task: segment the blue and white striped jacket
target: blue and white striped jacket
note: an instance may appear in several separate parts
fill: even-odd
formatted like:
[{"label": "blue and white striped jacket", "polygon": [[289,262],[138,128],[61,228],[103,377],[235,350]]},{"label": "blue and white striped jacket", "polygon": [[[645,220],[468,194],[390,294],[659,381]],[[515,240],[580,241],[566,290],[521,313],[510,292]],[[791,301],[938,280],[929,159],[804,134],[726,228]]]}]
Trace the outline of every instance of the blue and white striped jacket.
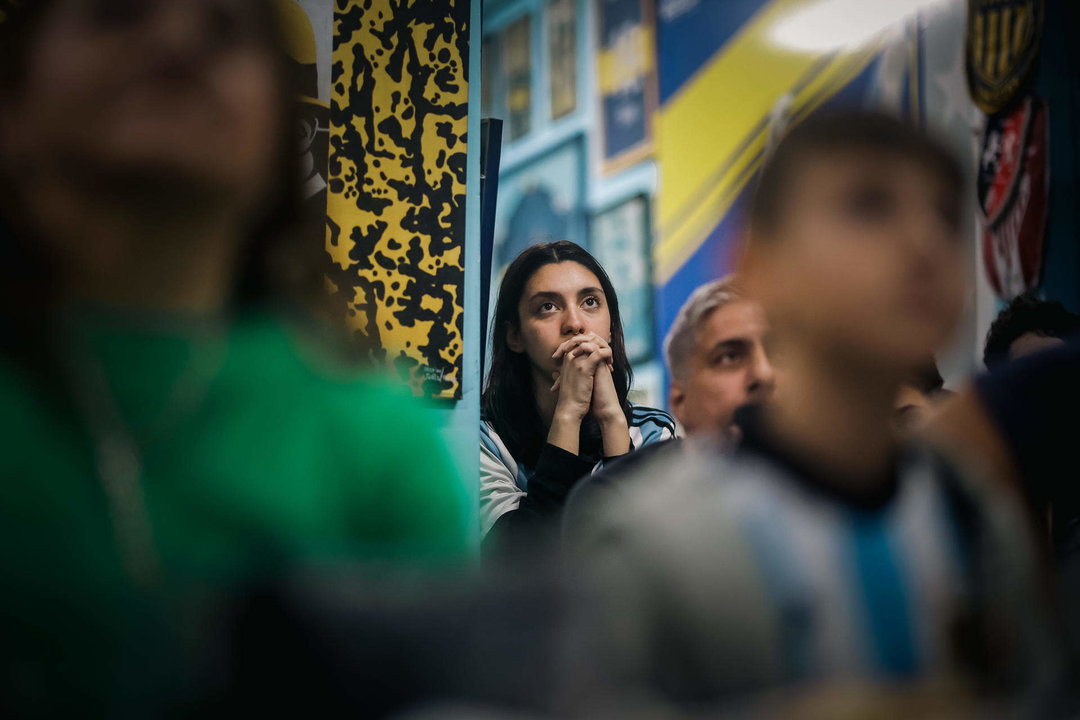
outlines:
[{"label": "blue and white striped jacket", "polygon": [[[1055,675],[1054,645],[1038,603],[1034,555],[1020,515],[999,489],[966,479],[928,449],[911,448],[899,466],[896,494],[880,509],[856,509],[797,479],[787,466],[757,452],[728,457],[687,445],[677,456],[662,456],[621,481],[619,495],[610,497],[568,541],[590,577],[604,575],[602,615],[612,623],[601,635],[616,641],[603,659],[620,681],[665,686],[672,680],[717,698],[797,682],[866,680],[907,681],[936,677],[953,667],[957,624],[978,609],[996,621],[995,631],[1011,639],[1009,658],[1021,687],[1045,689]],[[961,505],[968,506],[970,523],[961,522]]]},{"label": "blue and white striped jacket", "polygon": [[[503,514],[515,510],[526,493],[534,469],[526,467],[515,460],[499,436],[489,423],[481,419],[480,500],[481,531],[484,536]],[[637,449],[649,444],[673,438],[675,434],[675,422],[669,414],[658,409],[632,404],[629,432],[633,448]],[[600,462],[592,469],[595,473],[604,463]]]}]

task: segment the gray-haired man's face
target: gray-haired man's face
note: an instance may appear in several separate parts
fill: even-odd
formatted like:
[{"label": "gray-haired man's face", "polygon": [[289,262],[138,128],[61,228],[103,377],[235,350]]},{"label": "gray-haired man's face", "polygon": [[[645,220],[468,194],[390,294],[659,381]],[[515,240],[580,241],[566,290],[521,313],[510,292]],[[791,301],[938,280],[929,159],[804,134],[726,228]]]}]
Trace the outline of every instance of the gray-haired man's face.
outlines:
[{"label": "gray-haired man's face", "polygon": [[698,327],[691,356],[684,363],[686,377],[671,380],[671,401],[672,413],[689,434],[718,434],[723,436],[731,432],[734,410],[745,404],[762,400],[773,391],[774,371],[764,349],[768,327],[763,310],[757,303],[745,300],[735,300],[711,312]]}]

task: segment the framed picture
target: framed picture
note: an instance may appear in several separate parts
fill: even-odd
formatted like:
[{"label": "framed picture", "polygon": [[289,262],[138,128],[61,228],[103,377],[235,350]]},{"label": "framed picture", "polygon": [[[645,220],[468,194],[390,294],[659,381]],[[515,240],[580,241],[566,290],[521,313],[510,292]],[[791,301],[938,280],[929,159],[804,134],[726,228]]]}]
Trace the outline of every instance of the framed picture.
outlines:
[{"label": "framed picture", "polygon": [[653,288],[651,266],[651,248],[647,199],[644,195],[634,197],[593,217],[591,225],[591,248],[594,255],[608,274],[615,288],[618,297],[628,359],[634,361],[646,359],[653,354]]},{"label": "framed picture", "polygon": [[656,72],[655,33],[652,0],[599,0],[597,6],[599,31],[596,72],[600,96],[600,114],[604,173],[614,172],[633,164],[648,156],[652,150],[652,116],[656,106]]},{"label": "framed picture", "polygon": [[500,176],[494,235],[493,288],[497,287],[501,271],[524,249],[534,244],[555,240],[569,240],[585,246],[587,242],[585,217],[582,209],[584,202],[584,145],[578,137],[555,148],[538,161]]},{"label": "framed picture", "polygon": [[550,77],[550,103],[551,119],[556,120],[574,112],[577,108],[577,0],[551,0],[548,6]]},{"label": "framed picture", "polygon": [[511,141],[520,139],[531,131],[532,93],[531,15],[526,15],[507,27],[501,36],[500,59],[505,66],[507,90],[508,122],[508,136]]}]

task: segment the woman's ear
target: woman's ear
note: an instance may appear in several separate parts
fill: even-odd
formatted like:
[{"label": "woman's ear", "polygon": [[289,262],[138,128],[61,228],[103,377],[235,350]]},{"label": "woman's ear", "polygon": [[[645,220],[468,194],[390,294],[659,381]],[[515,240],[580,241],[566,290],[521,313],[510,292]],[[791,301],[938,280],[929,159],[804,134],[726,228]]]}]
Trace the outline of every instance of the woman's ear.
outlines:
[{"label": "woman's ear", "polygon": [[522,340],[520,330],[512,325],[508,325],[506,333],[506,345],[513,353],[520,353],[524,352],[524,344]]}]

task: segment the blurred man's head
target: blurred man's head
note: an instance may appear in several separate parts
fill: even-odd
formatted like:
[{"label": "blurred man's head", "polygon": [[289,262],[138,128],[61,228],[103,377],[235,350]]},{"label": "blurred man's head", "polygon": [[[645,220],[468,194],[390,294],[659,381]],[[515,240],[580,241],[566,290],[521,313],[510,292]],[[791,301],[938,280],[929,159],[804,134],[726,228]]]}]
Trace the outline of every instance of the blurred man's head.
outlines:
[{"label": "blurred man's head", "polygon": [[1068,338],[1080,333],[1080,316],[1069,312],[1060,302],[1043,301],[1026,294],[1016,298],[998,315],[989,330],[984,351],[984,362],[988,367],[1062,344]]},{"label": "blurred man's head", "polygon": [[858,114],[815,116],[800,124],[785,137],[763,169],[751,206],[749,241],[742,256],[740,274],[748,295],[761,301],[771,325],[783,339],[828,355],[845,366],[870,366],[888,371],[898,379],[912,371],[950,336],[963,308],[966,252],[960,230],[963,172],[951,154],[921,131],[889,116]]},{"label": "blurred man's head", "polygon": [[773,388],[773,371],[764,349],[764,339],[768,328],[764,314],[758,304],[738,296],[734,290],[730,278],[711,282],[696,289],[680,310],[664,343],[665,356],[671,375],[670,402],[673,415],[688,433],[724,433],[731,427],[735,410],[741,405],[765,398]]}]

